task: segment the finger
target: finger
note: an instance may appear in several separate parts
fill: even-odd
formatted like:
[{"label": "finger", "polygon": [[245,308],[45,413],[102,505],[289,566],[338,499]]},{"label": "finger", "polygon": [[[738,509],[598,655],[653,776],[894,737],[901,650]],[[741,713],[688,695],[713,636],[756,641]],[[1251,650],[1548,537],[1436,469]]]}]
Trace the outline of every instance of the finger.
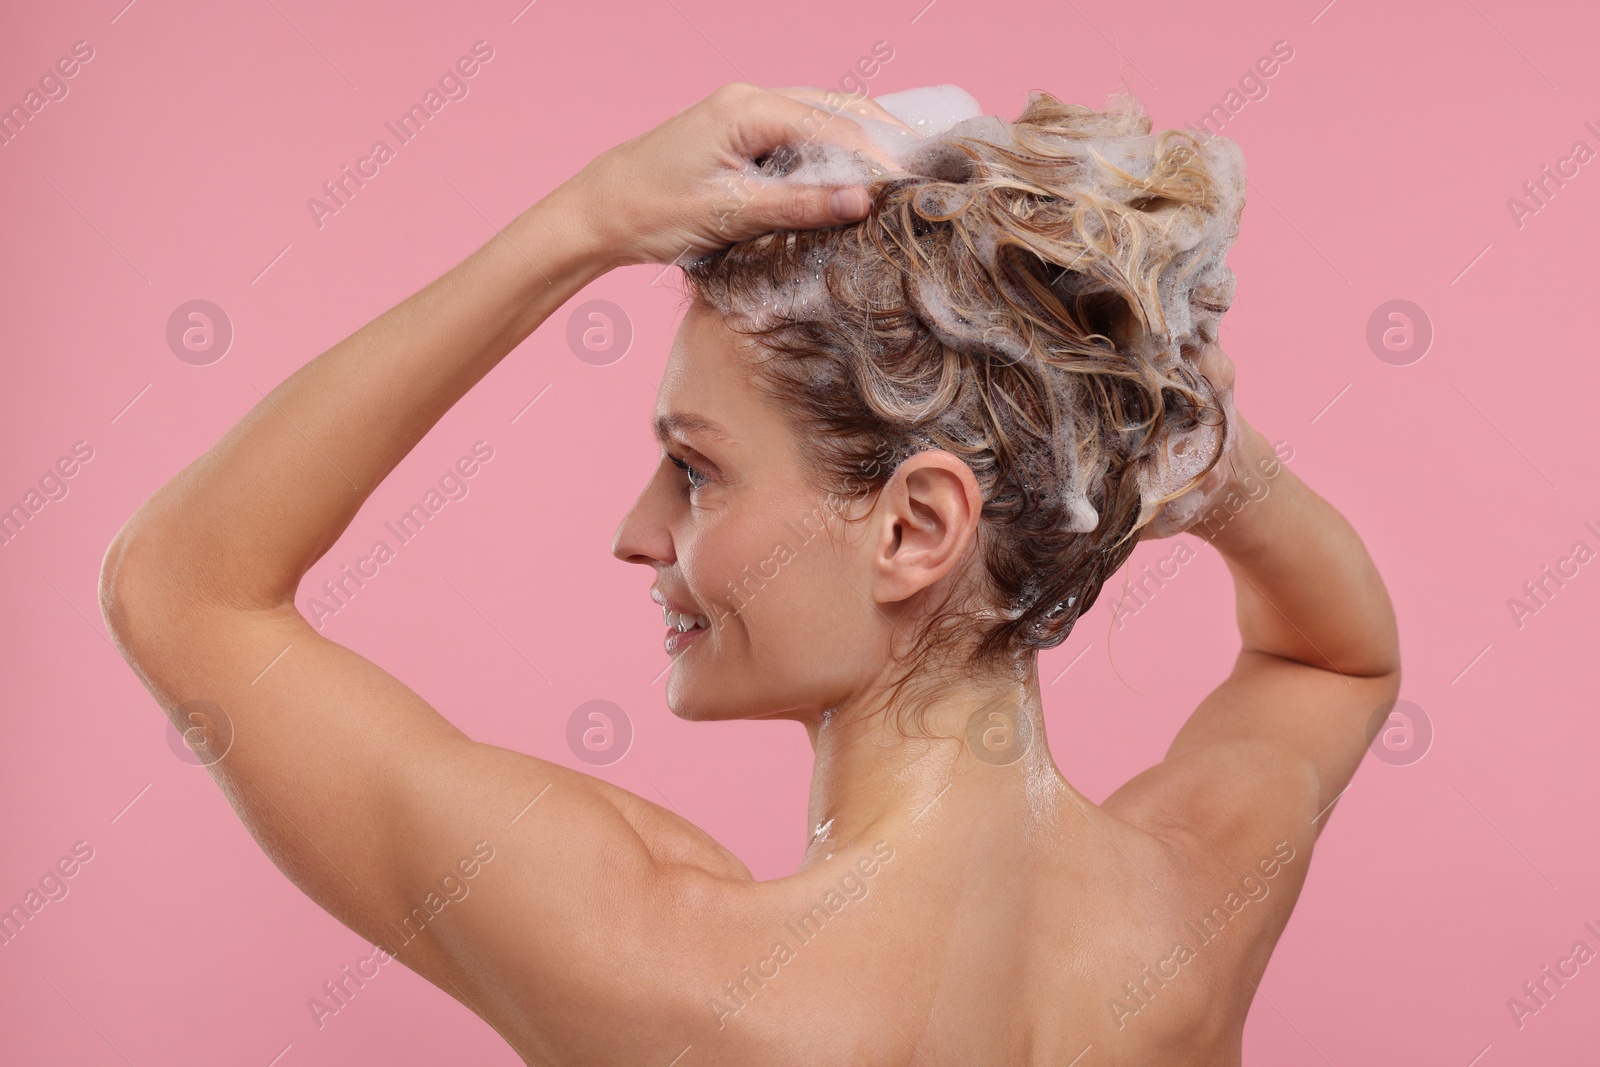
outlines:
[{"label": "finger", "polygon": [[1214,343],[1207,345],[1199,365],[1201,372],[1222,392],[1226,393],[1232,389],[1235,381],[1235,370],[1233,362],[1219,346]]},{"label": "finger", "polygon": [[754,160],[781,146],[808,143],[830,143],[866,153],[883,164],[892,165],[893,161],[885,157],[863,128],[846,113],[779,92],[764,90],[744,101],[731,124],[734,150],[747,159]]},{"label": "finger", "polygon": [[835,226],[861,219],[870,210],[870,199],[863,189],[855,187],[837,187],[775,184],[758,192],[742,215],[749,224],[764,230],[795,230]]},{"label": "finger", "polygon": [[1183,362],[1203,377],[1220,396],[1233,387],[1233,363],[1215,342],[1206,342],[1198,345],[1185,345],[1180,348],[1180,357]]},{"label": "finger", "polygon": [[884,108],[876,101],[862,93],[843,94],[833,91],[825,91],[809,87],[798,87],[774,90],[798,100],[816,103],[832,112],[863,116],[908,130],[913,130],[910,126]]}]

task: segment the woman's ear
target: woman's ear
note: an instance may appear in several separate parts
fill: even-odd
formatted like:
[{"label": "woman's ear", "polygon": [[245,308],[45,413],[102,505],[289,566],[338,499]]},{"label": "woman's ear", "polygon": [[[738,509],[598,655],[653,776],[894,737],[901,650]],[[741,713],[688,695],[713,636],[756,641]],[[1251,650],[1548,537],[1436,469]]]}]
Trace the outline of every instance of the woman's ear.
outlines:
[{"label": "woman's ear", "polygon": [[958,566],[975,540],[982,507],[982,495],[970,467],[956,456],[944,450],[926,450],[904,459],[879,494],[871,544],[874,601],[881,603],[904,601],[941,580]]}]

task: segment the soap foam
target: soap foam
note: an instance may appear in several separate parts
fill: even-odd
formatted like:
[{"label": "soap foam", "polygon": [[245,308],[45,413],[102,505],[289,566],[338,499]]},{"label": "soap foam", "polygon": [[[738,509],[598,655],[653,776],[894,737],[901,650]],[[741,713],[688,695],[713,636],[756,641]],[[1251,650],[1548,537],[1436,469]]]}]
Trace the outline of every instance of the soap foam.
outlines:
[{"label": "soap foam", "polygon": [[873,98],[878,105],[905,124],[921,138],[941,134],[960,121],[983,115],[981,105],[970,93],[953,84],[942,84],[886,94]]},{"label": "soap foam", "polygon": [[880,158],[875,159],[830,140],[811,139],[799,146],[781,149],[770,155],[768,165],[755,171],[758,178],[780,178],[795,184],[830,185],[862,183],[891,169],[923,173],[906,164],[914,153],[928,145],[930,138],[983,135],[991,136],[996,132],[990,122],[964,129],[974,120],[988,119],[1000,123],[994,116],[984,116],[979,101],[955,85],[937,85],[893,93],[874,98],[874,102],[905,125],[901,126],[868,115],[855,113],[847,103],[836,108],[818,104],[833,117],[847,118],[863,131]]}]

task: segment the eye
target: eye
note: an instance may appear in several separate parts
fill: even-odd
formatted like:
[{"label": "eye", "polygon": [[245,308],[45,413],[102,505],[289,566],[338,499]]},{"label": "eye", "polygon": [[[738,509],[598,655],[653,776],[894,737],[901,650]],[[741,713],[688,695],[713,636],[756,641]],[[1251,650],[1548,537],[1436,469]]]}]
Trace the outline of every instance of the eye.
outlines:
[{"label": "eye", "polygon": [[667,453],[667,458],[677,467],[686,473],[687,483],[684,491],[686,496],[691,490],[701,488],[706,482],[706,477],[696,468],[675,456]]}]

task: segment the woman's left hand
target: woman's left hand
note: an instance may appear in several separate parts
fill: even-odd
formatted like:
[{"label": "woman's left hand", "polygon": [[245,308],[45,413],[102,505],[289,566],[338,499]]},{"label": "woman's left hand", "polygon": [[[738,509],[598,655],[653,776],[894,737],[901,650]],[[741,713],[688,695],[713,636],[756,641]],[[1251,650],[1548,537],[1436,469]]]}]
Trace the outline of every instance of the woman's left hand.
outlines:
[{"label": "woman's left hand", "polygon": [[1204,345],[1196,361],[1196,368],[1211,384],[1223,410],[1223,421],[1189,435],[1180,446],[1186,449],[1200,448],[1205,455],[1216,447],[1217,436],[1222,436],[1222,454],[1212,468],[1184,494],[1168,502],[1142,533],[1142,539],[1157,539],[1185,532],[1205,521],[1209,508],[1229,490],[1248,467],[1244,454],[1248,426],[1238,414],[1234,402],[1235,367],[1232,361],[1216,343]]},{"label": "woman's left hand", "polygon": [[[806,185],[761,175],[754,162],[778,147],[812,143],[835,144],[891,169],[896,165],[882,154],[859,123],[825,102],[817,89],[771,90],[740,82],[726,85],[656,127],[601,154],[566,184],[578,195],[593,236],[612,265],[677,262],[703,255],[766,232],[836,226],[860,220],[871,207],[864,185]],[[897,121],[870,101],[855,101],[855,110],[866,109],[886,121]]]}]

